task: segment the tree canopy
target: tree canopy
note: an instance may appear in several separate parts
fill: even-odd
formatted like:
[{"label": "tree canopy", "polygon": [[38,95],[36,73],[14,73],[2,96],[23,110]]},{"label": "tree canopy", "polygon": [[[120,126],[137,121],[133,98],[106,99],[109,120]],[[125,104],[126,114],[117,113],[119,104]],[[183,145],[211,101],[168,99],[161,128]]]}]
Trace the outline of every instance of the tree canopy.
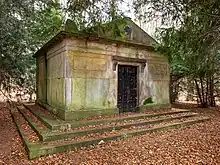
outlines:
[{"label": "tree canopy", "polygon": [[93,0],[70,0],[63,4],[57,0],[24,0],[12,1],[0,0],[0,36],[1,40],[0,51],[0,86],[1,92],[5,94],[8,92],[18,91],[21,89],[23,93],[34,93],[35,87],[35,59],[31,57],[36,51],[39,48],[62,28],[66,24],[66,20],[70,19],[74,22],[77,29],[80,30],[85,30],[89,27],[95,26],[104,22],[112,20],[121,14],[117,6],[118,0],[105,0],[101,1]]},{"label": "tree canopy", "polygon": [[[187,81],[187,86],[193,86],[197,91],[195,95],[198,97],[198,102],[204,106],[215,105],[215,98],[218,97],[219,89],[220,53],[219,45],[220,33],[220,2],[217,0],[174,0],[133,0],[133,7],[136,18],[145,22],[156,20],[161,22],[161,27],[157,31],[157,38],[161,44],[155,49],[168,57],[171,65],[171,91],[173,91],[178,81]],[[118,6],[125,1],[115,0],[67,0],[65,4],[58,0],[20,0],[16,1],[8,0],[0,0],[0,35],[1,39],[0,54],[0,86],[1,91],[9,91],[16,88],[16,90],[20,88],[27,93],[33,93],[35,88],[35,79],[34,75],[35,71],[35,60],[31,57],[37,49],[54,35],[61,28],[66,24],[68,24],[67,20],[72,19],[71,29],[83,31],[93,31],[95,27],[100,26],[104,23],[112,21],[127,14]],[[117,29],[117,25],[113,24],[109,24],[113,29]]]},{"label": "tree canopy", "polygon": [[[201,0],[179,0],[175,1],[167,0],[154,0],[152,1],[136,1],[135,4],[136,14],[141,18],[146,20],[157,19],[159,17],[162,25],[166,25],[166,28],[158,29],[158,34],[161,44],[157,49],[162,53],[168,56],[171,64],[172,74],[171,80],[173,79],[176,81],[182,78],[188,79],[188,85],[194,85],[196,89],[199,103],[204,107],[209,105],[214,106],[215,104],[215,97],[218,96],[219,87],[220,55],[219,57],[220,12],[220,2],[217,0],[199,1]],[[144,14],[140,8],[145,8]]]},{"label": "tree canopy", "polygon": [[16,1],[6,1],[2,0],[0,7],[0,35],[1,39],[0,54],[0,81],[1,89],[4,89],[5,92],[10,91],[22,89],[24,93],[29,93],[29,94],[34,92],[35,76],[35,61],[32,57],[33,54],[42,44],[44,42],[54,34],[61,24],[62,22],[61,14],[60,14],[57,2],[37,1],[28,0]]}]

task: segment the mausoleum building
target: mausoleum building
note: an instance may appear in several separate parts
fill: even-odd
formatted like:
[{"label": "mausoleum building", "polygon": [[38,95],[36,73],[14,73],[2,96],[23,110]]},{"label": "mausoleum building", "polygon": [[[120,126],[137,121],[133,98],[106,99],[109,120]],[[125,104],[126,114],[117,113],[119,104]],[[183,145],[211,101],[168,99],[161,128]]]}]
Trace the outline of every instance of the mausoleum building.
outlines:
[{"label": "mausoleum building", "polygon": [[[124,36],[120,38],[114,38],[97,34],[88,34],[77,32],[73,32],[61,31],[49,41],[40,49],[35,54],[37,66],[36,80],[37,92],[37,98],[36,102],[57,114],[61,119],[68,120],[97,115],[113,114],[123,112],[153,108],[170,107],[169,92],[169,78],[170,76],[168,60],[166,57],[155,52],[153,46],[157,42],[128,18],[125,23],[121,27]],[[152,100],[153,103],[146,102],[146,100]]]}]

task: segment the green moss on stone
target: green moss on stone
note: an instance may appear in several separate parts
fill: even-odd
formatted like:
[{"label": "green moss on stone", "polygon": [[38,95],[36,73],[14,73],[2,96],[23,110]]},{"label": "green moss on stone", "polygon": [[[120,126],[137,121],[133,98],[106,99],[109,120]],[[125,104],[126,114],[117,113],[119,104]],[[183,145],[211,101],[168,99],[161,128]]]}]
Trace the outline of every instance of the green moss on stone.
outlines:
[{"label": "green moss on stone", "polygon": [[152,97],[149,97],[145,99],[143,103],[143,105],[152,104],[153,102]]}]

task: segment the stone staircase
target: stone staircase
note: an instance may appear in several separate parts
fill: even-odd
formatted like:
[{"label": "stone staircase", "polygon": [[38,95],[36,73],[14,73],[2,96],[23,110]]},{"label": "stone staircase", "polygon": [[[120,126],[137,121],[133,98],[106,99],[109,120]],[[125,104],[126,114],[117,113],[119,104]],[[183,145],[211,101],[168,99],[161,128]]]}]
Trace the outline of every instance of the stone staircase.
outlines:
[{"label": "stone staircase", "polygon": [[30,160],[44,155],[73,150],[78,147],[82,147],[90,145],[105,143],[107,141],[123,138],[127,138],[131,136],[165,130],[173,128],[177,128],[201,122],[208,120],[208,118],[187,110],[175,109],[171,109],[156,111],[147,111],[144,113],[130,113],[101,117],[95,117],[86,119],[71,121],[64,121],[58,118],[46,110],[34,104],[23,104],[25,105],[18,106],[16,110],[12,111],[11,113],[27,151]]}]

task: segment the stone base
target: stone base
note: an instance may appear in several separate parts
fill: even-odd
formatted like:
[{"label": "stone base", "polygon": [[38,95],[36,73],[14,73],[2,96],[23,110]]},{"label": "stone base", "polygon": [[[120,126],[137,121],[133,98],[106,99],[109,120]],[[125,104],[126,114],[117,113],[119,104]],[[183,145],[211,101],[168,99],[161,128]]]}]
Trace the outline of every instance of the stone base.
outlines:
[{"label": "stone base", "polygon": [[[43,102],[38,100],[38,101],[35,102],[40,105],[42,107],[49,110],[50,111],[56,115],[63,120],[71,120],[85,118],[93,116],[101,116],[108,115],[119,114],[119,109],[115,108],[111,109],[96,109],[92,110],[90,109],[73,111],[69,111],[55,107],[54,107]],[[171,108],[171,104],[158,104],[152,103],[154,104],[143,105],[139,107],[138,108],[137,112],[143,112],[149,110],[166,109]]]},{"label": "stone base", "polygon": [[171,104],[157,104],[153,103],[151,104],[143,105],[139,107],[139,111],[142,112],[149,110],[154,110],[163,109],[167,109],[171,108]]},{"label": "stone base", "polygon": [[119,114],[119,110],[117,108],[109,109],[102,109],[86,110],[68,111],[62,110],[64,109],[59,109],[50,105],[47,104],[41,101],[36,101],[36,103],[40,105],[42,107],[50,111],[56,115],[63,120],[71,120],[85,118],[93,116],[99,116],[108,115]]}]

